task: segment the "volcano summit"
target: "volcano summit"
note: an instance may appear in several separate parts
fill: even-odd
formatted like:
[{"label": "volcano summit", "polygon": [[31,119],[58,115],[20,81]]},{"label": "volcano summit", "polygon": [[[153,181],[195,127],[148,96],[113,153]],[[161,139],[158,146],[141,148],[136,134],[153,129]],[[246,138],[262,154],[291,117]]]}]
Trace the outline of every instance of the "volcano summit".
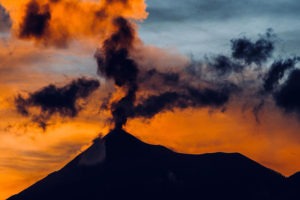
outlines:
[{"label": "volcano summit", "polygon": [[238,153],[216,153],[197,155],[192,155],[176,153],[162,146],[146,144],[123,130],[119,129],[115,129],[103,138],[94,140],[93,145],[79,155],[73,160],[60,170],[51,174],[20,193],[9,198],[9,200],[38,200],[91,199],[185,199],[241,199],[248,200],[253,199],[257,200],[298,199],[300,196],[296,189],[300,186],[297,173],[290,178],[286,178],[278,173],[263,166]]}]

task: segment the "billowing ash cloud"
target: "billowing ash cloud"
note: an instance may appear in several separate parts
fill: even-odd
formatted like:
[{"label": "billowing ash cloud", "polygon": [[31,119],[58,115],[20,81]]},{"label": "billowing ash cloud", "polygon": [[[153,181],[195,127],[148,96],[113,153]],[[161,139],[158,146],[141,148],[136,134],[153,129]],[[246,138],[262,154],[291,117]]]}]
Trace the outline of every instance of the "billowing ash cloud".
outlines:
[{"label": "billowing ash cloud", "polygon": [[244,65],[239,63],[240,62],[235,61],[228,57],[224,55],[219,55],[212,60],[214,61],[211,61],[210,65],[215,68],[215,69],[220,76],[224,75],[228,75],[234,72],[239,73],[237,72],[241,72],[244,68],[245,67]]},{"label": "billowing ash cloud", "polygon": [[24,20],[20,26],[20,31],[19,36],[22,38],[29,38],[34,37],[39,38],[43,37],[46,33],[48,28],[49,28],[49,20],[51,19],[51,15],[49,5],[47,5],[41,6],[37,1],[33,0],[31,0],[27,5]]},{"label": "billowing ash cloud", "polygon": [[253,42],[249,39],[245,37],[244,38],[236,39],[231,40],[232,50],[232,56],[233,58],[243,60],[247,64],[255,63],[255,64],[259,65],[267,60],[271,55],[274,49],[274,47],[272,39],[274,36],[271,29],[269,29],[266,34],[259,39],[255,42]]},{"label": "billowing ash cloud", "polygon": [[266,92],[270,92],[272,91],[278,86],[279,82],[284,76],[287,70],[294,68],[297,61],[297,58],[288,58],[290,59],[282,60],[283,59],[275,61],[271,66],[265,77],[265,81],[263,87],[264,85],[264,89]]},{"label": "billowing ash cloud", "polygon": [[[176,108],[201,107],[207,106],[216,107],[221,107],[230,99],[230,93],[234,91],[230,89],[225,89],[225,86],[217,86],[213,85],[209,87],[201,87],[197,86],[201,81],[190,82],[183,79],[184,74],[189,75],[184,72],[160,72],[154,65],[152,69],[146,69],[138,65],[136,61],[130,56],[135,44],[140,43],[130,22],[123,18],[115,18],[114,23],[117,30],[103,44],[102,48],[98,49],[95,55],[98,65],[98,72],[102,75],[109,79],[113,79],[116,85],[125,91],[125,95],[119,100],[114,102],[111,105],[103,107],[110,107],[113,116],[113,120],[116,128],[120,128],[126,123],[128,118],[141,117],[150,118],[159,113],[166,110],[172,110]],[[149,92],[150,95],[140,96],[136,94],[140,91]]]},{"label": "billowing ash cloud", "polygon": [[114,78],[116,85],[121,87],[125,85],[129,87],[133,87],[136,85],[136,81],[138,72],[138,68],[136,63],[129,57],[129,50],[132,46],[135,38],[134,34],[135,34],[133,29],[130,23],[125,19],[120,17],[114,20],[114,24],[118,30],[114,33],[104,42],[102,49],[99,49],[96,55],[98,66],[98,71],[102,74],[108,78]]},{"label": "billowing ash cloud", "polygon": [[[272,62],[269,62],[275,49],[274,33],[269,29],[264,35],[259,35],[258,40],[251,40],[245,37],[231,40],[232,43],[231,50],[228,55],[218,55],[206,58],[202,61],[191,62],[189,66],[177,69],[171,69],[167,70],[154,66],[144,66],[140,56],[133,57],[136,46],[144,46],[140,42],[130,22],[123,18],[117,18],[114,24],[118,30],[106,40],[101,48],[97,51],[95,55],[98,65],[98,73],[109,79],[113,79],[116,85],[125,91],[125,95],[115,102],[106,101],[105,108],[110,108],[116,128],[120,128],[126,123],[127,119],[139,117],[146,118],[152,118],[157,114],[166,111],[172,111],[175,109],[198,108],[207,107],[222,111],[226,111],[228,103],[237,104],[231,100],[239,101],[240,106],[251,109],[257,122],[259,122],[259,116],[260,112],[265,106],[268,101],[273,99],[277,106],[289,112],[300,112],[297,96],[293,99],[293,93],[299,90],[298,85],[297,73],[296,64],[300,61],[298,57],[282,59],[276,59]],[[267,63],[272,63],[269,67]]]},{"label": "billowing ash cloud", "polygon": [[128,115],[132,111],[136,97],[136,92],[138,88],[137,79],[138,71],[138,67],[134,60],[129,57],[129,50],[132,46],[135,38],[135,34],[133,29],[130,23],[126,19],[119,17],[114,20],[114,24],[118,30],[107,39],[104,43],[102,49],[99,49],[95,56],[97,60],[98,66],[98,71],[106,77],[108,78],[112,78],[117,86],[126,88],[126,94],[120,101],[116,102],[112,105],[112,112],[115,124],[116,127],[120,128],[126,123]]},{"label": "billowing ash cloud", "polygon": [[194,107],[194,108],[207,106],[214,107],[218,107],[224,105],[229,99],[229,93],[225,91],[220,91],[208,89],[201,90],[193,88],[189,88],[186,92],[178,93],[180,92],[166,92],[159,95],[152,95],[145,99],[139,104],[135,107],[133,111],[129,117],[139,117],[150,118],[163,111],[168,110],[172,110],[178,108],[184,109],[185,108]]},{"label": "billowing ash cloud", "polygon": [[[12,4],[7,0],[3,0],[3,5],[13,12],[14,30],[18,37],[22,39],[29,39],[46,46],[65,47],[72,41],[79,38],[96,38],[102,42],[113,31],[111,21],[118,16],[123,16],[129,19],[137,20],[146,18],[147,14],[145,10],[146,6],[144,0],[133,0],[129,1],[125,0],[114,0],[92,1],[64,0],[46,0],[42,1],[34,0],[28,0],[16,1]],[[82,21],[82,16],[85,19]]]},{"label": "billowing ash cloud", "polygon": [[[33,121],[37,122],[42,128],[46,128],[47,122],[53,114],[58,114],[63,117],[76,117],[81,109],[77,104],[77,100],[81,99],[85,99],[91,95],[96,89],[100,87],[100,84],[98,80],[82,78],[79,78],[64,86],[58,87],[52,84],[41,89],[33,93],[30,93],[27,98],[20,95],[15,99],[16,106],[19,113],[25,116],[32,116]],[[30,111],[30,109],[35,107],[40,109],[40,111],[37,115]]]},{"label": "billowing ash cloud", "polygon": [[281,107],[285,111],[289,113],[295,113],[299,115],[300,117],[300,69],[294,69],[290,74],[287,79],[286,81],[274,95],[274,98],[277,106]]},{"label": "billowing ash cloud", "polygon": [[1,4],[0,5],[0,32],[4,32],[9,31],[10,27],[11,29],[12,24],[11,19],[9,14]]}]

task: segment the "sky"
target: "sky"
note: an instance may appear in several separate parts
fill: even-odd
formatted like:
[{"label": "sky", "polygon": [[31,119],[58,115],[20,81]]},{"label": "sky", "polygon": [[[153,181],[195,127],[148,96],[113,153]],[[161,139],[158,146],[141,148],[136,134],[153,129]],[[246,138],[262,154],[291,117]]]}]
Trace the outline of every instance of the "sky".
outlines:
[{"label": "sky", "polygon": [[[134,90],[138,106],[133,108],[133,113],[126,115],[127,123],[122,124],[127,131],[146,142],[164,145],[178,152],[191,153],[226,152],[239,152],[268,167],[288,176],[300,170],[300,150],[299,121],[300,105],[296,103],[298,96],[289,96],[285,93],[291,84],[295,86],[293,92],[298,92],[299,84],[293,82],[293,77],[297,75],[300,36],[300,3],[296,0],[250,0],[242,1],[166,0],[134,0],[128,2],[129,7],[124,7],[120,4],[83,0],[69,8],[64,7],[64,0],[56,4],[51,3],[51,20],[43,32],[29,30],[31,18],[26,19],[28,0],[18,1],[0,0],[0,73],[0,199],[4,199],[22,190],[52,172],[59,169],[90,145],[95,137],[104,136],[118,121],[112,111],[118,111],[122,96],[129,97],[132,88],[138,84],[139,90]],[[125,36],[121,34],[118,41],[130,57],[118,57],[132,67],[131,59],[135,61],[140,73],[145,79],[138,77],[136,83],[117,74],[109,74],[107,70],[113,62],[108,60],[111,44],[114,54],[113,36],[129,27],[133,29]],[[273,46],[263,55],[250,54],[252,60],[247,61],[245,55],[234,55],[233,41],[238,38],[245,39],[255,46],[255,41],[261,40],[264,44]],[[51,97],[44,91],[51,83],[53,92],[63,99],[76,85],[70,104],[51,107],[38,97]],[[277,60],[277,65],[289,67],[273,82],[272,89],[260,90],[266,79]],[[170,91],[178,100],[169,105],[165,101],[152,105],[153,101]],[[218,66],[220,55],[225,56],[228,62],[224,64],[228,67],[223,72]],[[87,84],[79,84],[78,77],[90,83],[99,82],[99,87],[91,87]],[[119,15],[132,21],[128,26],[125,21],[110,22]],[[203,99],[199,100],[184,90],[194,91],[195,87]],[[47,8],[43,7],[40,11],[47,20]],[[289,64],[287,58],[295,58],[295,63]],[[220,98],[213,98],[207,94],[208,89],[211,93]],[[128,37],[132,36],[130,44],[124,43]],[[48,0],[40,0],[38,4],[47,4]],[[241,67],[243,72],[235,71],[235,66]],[[96,20],[89,13],[98,13]],[[106,13],[104,18],[97,8]],[[19,112],[21,107],[26,113]]]},{"label": "sky", "polygon": [[277,0],[273,1],[261,0],[255,0],[237,1],[231,0],[225,1],[221,0],[203,1],[192,0],[180,1],[176,1],[166,0],[162,2],[158,0],[152,0],[147,2],[150,15],[140,28],[141,36],[145,42],[162,47],[175,48],[183,54],[198,56],[202,56],[206,54],[225,52],[227,51],[231,39],[243,35],[253,37],[260,33],[262,33],[268,28],[273,28],[279,38],[278,46],[280,53],[299,54],[299,11],[300,4],[294,0]]}]

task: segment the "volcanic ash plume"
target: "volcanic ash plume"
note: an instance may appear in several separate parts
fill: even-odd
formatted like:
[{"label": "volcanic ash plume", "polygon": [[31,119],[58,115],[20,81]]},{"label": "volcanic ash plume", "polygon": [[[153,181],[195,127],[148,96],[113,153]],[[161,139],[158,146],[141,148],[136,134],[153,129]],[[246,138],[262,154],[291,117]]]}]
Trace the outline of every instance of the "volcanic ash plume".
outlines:
[{"label": "volcanic ash plume", "polygon": [[[245,37],[231,40],[231,51],[230,55],[219,55],[207,58],[203,61],[190,62],[187,66],[167,70],[154,65],[145,67],[143,59],[147,59],[147,55],[142,56],[138,56],[137,49],[147,48],[138,38],[132,23],[123,18],[117,18],[114,22],[116,29],[115,33],[105,40],[101,48],[99,48],[95,55],[98,65],[98,72],[103,75],[108,79],[113,79],[116,86],[123,89],[125,95],[117,100],[106,102],[109,104],[104,107],[110,108],[116,128],[120,128],[125,125],[128,118],[134,118],[138,117],[147,118],[151,118],[157,114],[166,111],[173,111],[174,109],[197,108],[208,107],[214,109],[218,109],[224,113],[230,103],[241,107],[241,112],[244,107],[250,106],[257,121],[259,122],[259,114],[265,105],[265,101],[271,100],[279,107],[288,112],[294,112],[299,113],[299,108],[297,102],[292,99],[290,85],[298,91],[295,81],[299,70],[295,68],[300,58],[295,57],[283,59],[276,59],[272,62],[272,56],[275,49],[275,40],[276,36],[271,29],[254,41]],[[268,67],[268,63],[273,63],[269,66]]]},{"label": "volcanic ash plume", "polygon": [[[281,58],[274,58],[276,36],[270,28],[255,40],[244,37],[231,40],[231,48],[229,54],[210,56],[198,61],[190,60],[183,56],[173,55],[166,51],[145,45],[138,37],[136,21],[147,18],[146,5],[143,0],[105,0],[99,1],[59,0],[31,0],[17,1],[5,0],[1,3],[8,11],[13,23],[12,30],[20,39],[33,40],[40,44],[48,46],[65,47],[73,40],[80,38],[97,38],[99,45],[95,55],[98,66],[98,75],[113,81],[117,92],[104,98],[100,107],[109,110],[116,128],[122,128],[130,118],[153,118],[156,114],[166,111],[172,111],[176,109],[197,108],[207,107],[225,112],[230,106],[241,107],[241,111],[250,107],[257,121],[259,121],[259,113],[267,105],[276,106],[286,113],[295,113],[300,116],[299,96],[292,96],[299,91],[299,70],[297,66],[299,62],[299,57]],[[29,115],[28,107],[41,107],[41,114],[34,118],[38,122],[46,122],[53,113],[58,113],[62,116],[76,116],[78,112],[76,105],[76,98],[86,98],[90,92],[97,88],[97,84],[92,83],[93,87],[82,87],[88,93],[76,92],[68,99],[64,99],[69,87],[57,88],[53,85],[31,94],[26,98],[19,96],[16,100],[18,111],[24,115]],[[59,105],[47,105],[37,97],[48,95],[49,90],[53,95],[58,94],[60,100]],[[151,53],[150,49],[161,54]],[[79,83],[75,81],[71,85]]]},{"label": "volcanic ash plume", "polygon": [[96,55],[98,66],[98,71],[106,77],[108,78],[112,78],[117,86],[125,88],[126,92],[125,96],[117,102],[115,102],[111,105],[112,109],[112,113],[116,127],[120,128],[126,123],[128,115],[132,111],[136,97],[136,92],[138,88],[137,78],[139,70],[137,65],[134,60],[129,57],[129,51],[132,47],[135,38],[135,34],[134,30],[131,25],[126,19],[122,18],[117,18],[114,22],[115,26],[117,27],[117,31],[108,38],[104,43],[102,48],[97,51]]},{"label": "volcanic ash plume", "polygon": [[[154,66],[151,70],[139,65],[132,55],[136,46],[144,46],[138,38],[133,24],[124,18],[120,17],[114,20],[114,24],[116,31],[109,38],[105,40],[101,48],[99,48],[95,55],[98,65],[98,72],[103,75],[108,79],[113,79],[117,87],[121,87],[126,94],[118,100],[104,107],[110,107],[116,128],[121,128],[126,122],[128,118],[140,117],[149,118],[164,110],[171,110],[175,108],[200,107],[205,106],[219,107],[225,104],[228,100],[230,91],[229,87],[224,86],[216,87],[211,85],[211,88],[198,86],[201,81],[189,82],[186,80],[181,80],[187,74],[183,72],[162,72]],[[141,91],[151,94],[145,96],[139,95],[137,100],[137,92]],[[157,85],[153,84],[155,79]]]},{"label": "volcanic ash plume", "polygon": [[[45,129],[48,121],[53,114],[58,114],[62,117],[75,117],[79,114],[77,113],[83,108],[76,103],[80,99],[85,99],[89,97],[94,91],[100,87],[100,84],[98,80],[88,79],[84,78],[80,78],[73,81],[62,87],[58,87],[52,84],[41,89],[33,93],[30,93],[28,97],[24,97],[20,95],[15,99],[16,106],[18,112],[24,116],[31,116],[33,121],[39,124],[39,126]],[[39,113],[37,114],[29,108],[39,108]]]}]

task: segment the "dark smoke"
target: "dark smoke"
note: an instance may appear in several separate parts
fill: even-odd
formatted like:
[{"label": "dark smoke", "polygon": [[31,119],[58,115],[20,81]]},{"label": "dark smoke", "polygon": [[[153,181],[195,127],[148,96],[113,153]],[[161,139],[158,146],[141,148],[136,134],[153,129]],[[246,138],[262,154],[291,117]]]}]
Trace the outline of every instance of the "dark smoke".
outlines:
[{"label": "dark smoke", "polygon": [[[258,92],[257,96],[261,97],[260,103],[253,107],[253,112],[258,123],[260,122],[259,117],[260,112],[261,112],[265,105],[265,100],[263,99],[268,97],[266,96],[270,93],[275,101],[276,105],[282,108],[287,112],[297,112],[297,106],[290,106],[289,103],[293,99],[293,95],[289,91],[295,87],[292,85],[298,82],[295,80],[291,82],[290,78],[294,77],[293,72],[298,69],[294,69],[296,65],[300,58],[294,57],[295,58],[282,59],[274,61],[268,70],[265,74],[263,78],[263,91]],[[287,73],[292,70],[292,72],[287,79],[288,80],[284,80],[284,77],[289,74]]]},{"label": "dark smoke", "polygon": [[159,95],[153,95],[145,99],[139,104],[135,107],[131,117],[138,117],[151,118],[160,112],[172,110],[176,108],[184,109],[185,108],[194,107],[194,108],[207,106],[214,107],[219,107],[223,105],[228,102],[229,98],[229,93],[222,91],[218,91],[209,89],[205,89],[202,91],[198,89],[193,88],[189,88],[181,93],[177,92],[166,92]]},{"label": "dark smoke", "polygon": [[183,107],[183,105],[181,106],[180,99],[181,99],[181,95],[175,92],[167,92],[162,94],[154,96],[156,95],[151,96],[146,99],[140,104],[136,106],[133,113],[132,112],[132,117],[143,117],[150,118],[157,114],[158,113],[163,110],[171,110],[174,108],[172,107]]},{"label": "dark smoke", "polygon": [[[272,98],[278,107],[282,108],[289,113],[300,113],[300,70],[296,69],[296,65],[299,61],[299,57],[284,59],[276,59],[269,67],[267,62],[271,57],[275,48],[274,34],[269,30],[255,41],[250,40],[245,37],[232,40],[231,56],[219,55],[197,62],[193,62],[188,68],[161,71],[155,66],[150,66],[143,67],[143,60],[134,60],[131,54],[135,49],[135,44],[139,42],[132,27],[130,22],[123,18],[115,18],[114,23],[118,30],[105,41],[101,49],[98,49],[95,55],[98,65],[98,73],[115,82],[116,86],[121,87],[126,94],[118,101],[111,103],[109,98],[102,104],[102,108],[110,108],[116,128],[122,128],[129,118],[134,118],[138,117],[147,118],[151,118],[160,113],[166,111],[172,111],[175,109],[198,108],[208,107],[225,111],[229,103],[242,105],[242,108],[250,109],[258,123],[260,123],[260,113],[269,103]],[[134,59],[143,59],[141,56]],[[229,101],[234,98],[236,102]]]},{"label": "dark smoke", "polygon": [[[181,74],[173,72],[161,72],[156,69],[145,70],[139,67],[135,61],[130,56],[130,51],[131,51],[135,41],[135,33],[130,23],[123,18],[118,18],[113,22],[118,29],[112,36],[105,41],[101,49],[98,50],[95,55],[98,65],[98,72],[106,77],[106,78],[113,79],[116,85],[123,88],[126,92],[125,96],[116,102],[112,103],[111,108],[114,122],[116,128],[121,128],[126,122],[128,118],[139,117],[149,118],[164,110],[171,110],[175,108],[200,107],[207,106],[218,107],[226,103],[229,98],[229,92],[220,91],[211,89],[196,89],[186,82],[180,81]],[[141,98],[137,100],[137,93],[138,89],[153,90],[156,94],[151,95],[146,98]],[[157,93],[157,88],[161,88],[161,92],[169,87],[169,91]],[[159,84],[159,87],[154,86],[155,84]]]},{"label": "dark smoke", "polygon": [[[45,128],[46,123],[50,118],[53,114],[58,114],[63,117],[76,117],[81,108],[77,106],[77,99],[84,99],[91,95],[100,85],[99,81],[97,80],[82,78],[80,78],[62,87],[58,87],[52,84],[41,89],[33,93],[30,93],[28,99],[20,95],[15,99],[16,106],[19,113],[25,116],[29,116],[33,115],[33,121],[38,122],[41,127]],[[33,107],[40,108],[40,114],[36,115],[32,114],[29,109]]]},{"label": "dark smoke", "polygon": [[[157,69],[144,69],[140,66],[140,72],[138,78],[139,89],[146,92],[144,96],[139,101],[152,94],[156,95],[161,94],[166,92],[175,91],[177,92],[185,87],[184,84],[185,84],[181,77],[183,72],[168,71],[164,72],[160,71]],[[149,92],[151,93],[146,93]]]},{"label": "dark smoke", "polygon": [[95,55],[98,65],[98,72],[108,78],[114,80],[117,86],[122,87],[126,90],[126,94],[120,101],[113,103],[112,108],[112,112],[116,128],[121,128],[126,122],[129,115],[132,111],[134,107],[134,103],[136,98],[136,92],[138,88],[137,78],[139,71],[138,67],[134,60],[129,57],[129,51],[133,46],[135,38],[135,33],[133,28],[131,24],[126,19],[119,17],[114,20],[114,24],[118,30],[107,39],[104,43],[101,49],[98,50]]},{"label": "dark smoke", "polygon": [[108,78],[111,78],[115,80],[116,85],[121,87],[125,85],[129,87],[136,85],[136,81],[138,72],[138,68],[136,63],[129,56],[129,50],[132,46],[134,41],[134,31],[130,23],[123,18],[118,18],[114,20],[114,25],[119,28],[113,35],[104,42],[103,47],[96,52],[96,57],[98,65],[98,72]]},{"label": "dark smoke", "polygon": [[1,4],[0,5],[0,32],[5,32],[9,31],[12,25],[12,22],[9,14]]},{"label": "dark smoke", "polygon": [[108,4],[117,3],[115,2],[120,3],[118,2],[125,4],[127,4],[128,0],[106,0],[106,1]]},{"label": "dark smoke", "polygon": [[48,0],[52,3],[58,3],[62,0]]},{"label": "dark smoke", "polygon": [[291,73],[286,81],[279,90],[279,91],[274,94],[274,98],[277,106],[278,106],[288,113],[295,113],[299,115],[300,117],[300,69],[294,69]]},{"label": "dark smoke", "polygon": [[[234,39],[231,40],[231,52],[229,52],[229,55],[220,55],[205,57],[204,61],[198,62],[193,63],[188,69],[190,75],[199,75],[203,78],[211,76],[218,82],[222,79],[224,80],[228,79],[232,75],[240,79],[244,79],[244,71],[249,70],[255,73],[255,70],[261,70],[261,65],[267,61],[271,57],[273,52],[275,49],[274,41],[275,36],[269,28],[264,35],[260,35],[258,40],[253,41],[245,37]],[[256,66],[252,66],[253,63]]]},{"label": "dark smoke", "polygon": [[[98,65],[98,73],[109,79],[113,79],[116,85],[122,88],[126,93],[120,100],[108,105],[109,100],[101,107],[110,108],[116,128],[121,128],[126,123],[128,118],[141,117],[146,118],[150,118],[161,112],[176,109],[176,108],[183,109],[191,107],[196,108],[206,107],[219,108],[224,108],[233,94],[240,94],[240,100],[250,93],[246,90],[252,87],[251,92],[257,96],[255,102],[260,101],[258,105],[254,103],[252,110],[258,122],[258,115],[265,103],[258,91],[260,87],[255,86],[258,92],[253,92],[253,84],[258,82],[254,79],[263,79],[259,73],[252,79],[244,80],[243,73],[248,66],[251,71],[253,69],[249,66],[253,63],[260,66],[264,62],[272,55],[274,48],[273,34],[270,30],[264,35],[254,42],[244,37],[239,39],[232,40],[232,56],[219,55],[204,64],[198,64],[184,70],[163,72],[159,71],[154,65],[152,69],[145,69],[137,64],[130,54],[137,39],[134,30],[129,21],[123,18],[116,18],[114,21],[117,31],[106,40],[101,49],[98,49],[95,55]],[[288,61],[280,63],[280,62],[273,64],[268,74],[264,76],[265,84],[265,91],[277,84],[278,80],[282,78],[280,73],[277,72],[277,65],[289,65]],[[235,74],[236,80],[231,80],[231,74]],[[204,66],[209,66],[208,72]],[[139,91],[145,92],[140,96]]]},{"label": "dark smoke", "polygon": [[40,38],[44,36],[44,35],[47,31],[51,17],[50,9],[48,5],[42,6],[40,6],[38,2],[35,0],[31,0],[27,5],[26,12],[23,23],[20,26],[20,31],[19,36],[22,38],[32,38],[30,37]]},{"label": "dark smoke", "polygon": [[228,102],[230,95],[233,92],[232,88],[225,88],[217,90],[210,89],[206,89],[208,88],[202,90],[193,88],[188,88],[188,95],[184,98],[187,99],[187,105],[191,107],[201,107],[205,106],[218,107],[223,105],[227,102]]},{"label": "dark smoke", "polygon": [[[19,25],[19,29],[18,34],[19,38],[24,39],[33,39],[39,44],[46,46],[53,46],[59,48],[63,48],[67,47],[70,42],[75,38],[82,35],[86,36],[86,34],[99,34],[103,28],[102,21],[110,19],[106,10],[110,3],[123,3],[125,7],[128,3],[128,1],[121,0],[107,1],[103,7],[99,8],[95,7],[89,10],[85,9],[85,5],[89,5],[88,2],[82,1],[48,0],[43,1],[35,0],[30,0],[26,5],[25,12],[23,17]],[[52,11],[56,4],[59,4],[66,9],[67,12],[83,12],[88,16],[86,20],[82,21],[82,25],[87,27],[83,29],[77,29],[72,30],[68,27],[73,24],[66,24],[69,20],[67,19],[69,13],[63,13],[67,16],[61,19],[59,18],[57,19],[54,12]],[[71,13],[72,15],[75,13]]]},{"label": "dark smoke", "polygon": [[[134,27],[130,21],[122,17],[116,17],[112,22],[116,31],[107,38],[95,54],[98,67],[98,74],[114,81],[115,85],[122,89],[125,95],[117,101],[111,102],[111,93],[101,105],[101,109],[111,109],[113,120],[116,128],[122,128],[129,118],[141,117],[150,118],[161,112],[177,109],[210,107],[214,108],[225,108],[229,102],[233,96],[239,101],[250,106],[258,123],[259,121],[259,114],[272,96],[276,105],[288,112],[295,112],[300,114],[299,95],[299,71],[295,66],[299,59],[295,58],[285,59],[276,59],[270,67],[267,66],[268,61],[272,56],[275,49],[274,40],[275,36],[270,28],[256,40],[252,40],[246,37],[231,40],[231,48],[229,54],[218,55],[191,65],[185,69],[162,70],[155,66],[145,67],[140,60],[146,57],[135,54],[138,49],[136,43],[144,48],[142,43],[136,35]],[[96,80],[78,79],[63,87],[58,87],[54,85],[50,85],[36,92],[29,94],[28,99],[20,95],[16,98],[16,105],[19,113],[30,117],[42,127],[46,127],[48,121],[53,114],[57,114],[63,117],[76,117],[81,108],[77,104],[77,99],[85,99],[101,85]],[[44,4],[36,0],[30,0],[26,7],[26,11],[20,27],[19,37],[24,38],[33,38],[51,43],[56,42],[63,44],[72,36],[62,27],[60,36],[52,35],[50,24],[51,16],[51,6],[62,1],[58,0],[46,0]],[[108,18],[105,8],[92,12],[94,31],[98,30],[97,22]],[[121,3],[125,5],[129,4],[129,0],[104,0],[105,4]],[[30,111],[36,107],[40,109],[40,113],[36,115]],[[0,17],[4,16],[0,8]]]},{"label": "dark smoke", "polygon": [[233,58],[242,60],[247,64],[256,63],[254,64],[260,65],[268,59],[272,54],[274,50],[273,39],[274,36],[271,29],[269,29],[266,34],[259,39],[257,41],[253,42],[249,39],[245,37],[244,38],[236,39],[231,40],[232,50],[232,56]]},{"label": "dark smoke", "polygon": [[290,59],[282,60],[275,61],[271,66],[269,71],[268,72],[265,77],[264,88],[264,89],[266,92],[270,92],[274,90],[278,84],[279,82],[284,76],[287,70],[294,68],[295,65],[297,60],[294,58]]},{"label": "dark smoke", "polygon": [[241,64],[238,62],[234,61],[230,58],[226,56],[222,55],[220,55],[215,58],[214,59],[212,63],[209,64],[213,67],[214,67],[218,74],[218,75],[222,76],[224,75],[228,75],[234,72],[237,73],[242,72],[245,67],[245,66]]},{"label": "dark smoke", "polygon": [[140,77],[139,82],[142,83],[144,82],[148,84],[153,80],[153,82],[157,82],[162,83],[165,85],[176,85],[179,83],[180,79],[180,74],[173,72],[161,72],[156,69],[151,69],[146,71],[145,72],[145,73],[140,75]]},{"label": "dark smoke", "polygon": [[[229,99],[231,91],[226,91],[219,88],[213,89],[205,88],[199,89],[195,87],[187,81],[180,81],[182,74],[175,72],[161,72],[154,68],[149,70],[146,70],[138,66],[136,62],[129,56],[135,41],[135,33],[129,22],[122,18],[116,18],[114,23],[118,30],[109,38],[105,41],[101,49],[98,50],[95,55],[98,65],[98,72],[108,78],[114,80],[116,85],[123,88],[126,92],[125,96],[110,106],[116,128],[121,128],[126,123],[128,118],[140,117],[149,118],[165,110],[172,110],[176,108],[201,107],[208,106],[215,107],[219,107],[225,104]],[[154,94],[147,97],[142,97],[137,100],[137,92],[140,88],[143,91],[152,91]]]}]

